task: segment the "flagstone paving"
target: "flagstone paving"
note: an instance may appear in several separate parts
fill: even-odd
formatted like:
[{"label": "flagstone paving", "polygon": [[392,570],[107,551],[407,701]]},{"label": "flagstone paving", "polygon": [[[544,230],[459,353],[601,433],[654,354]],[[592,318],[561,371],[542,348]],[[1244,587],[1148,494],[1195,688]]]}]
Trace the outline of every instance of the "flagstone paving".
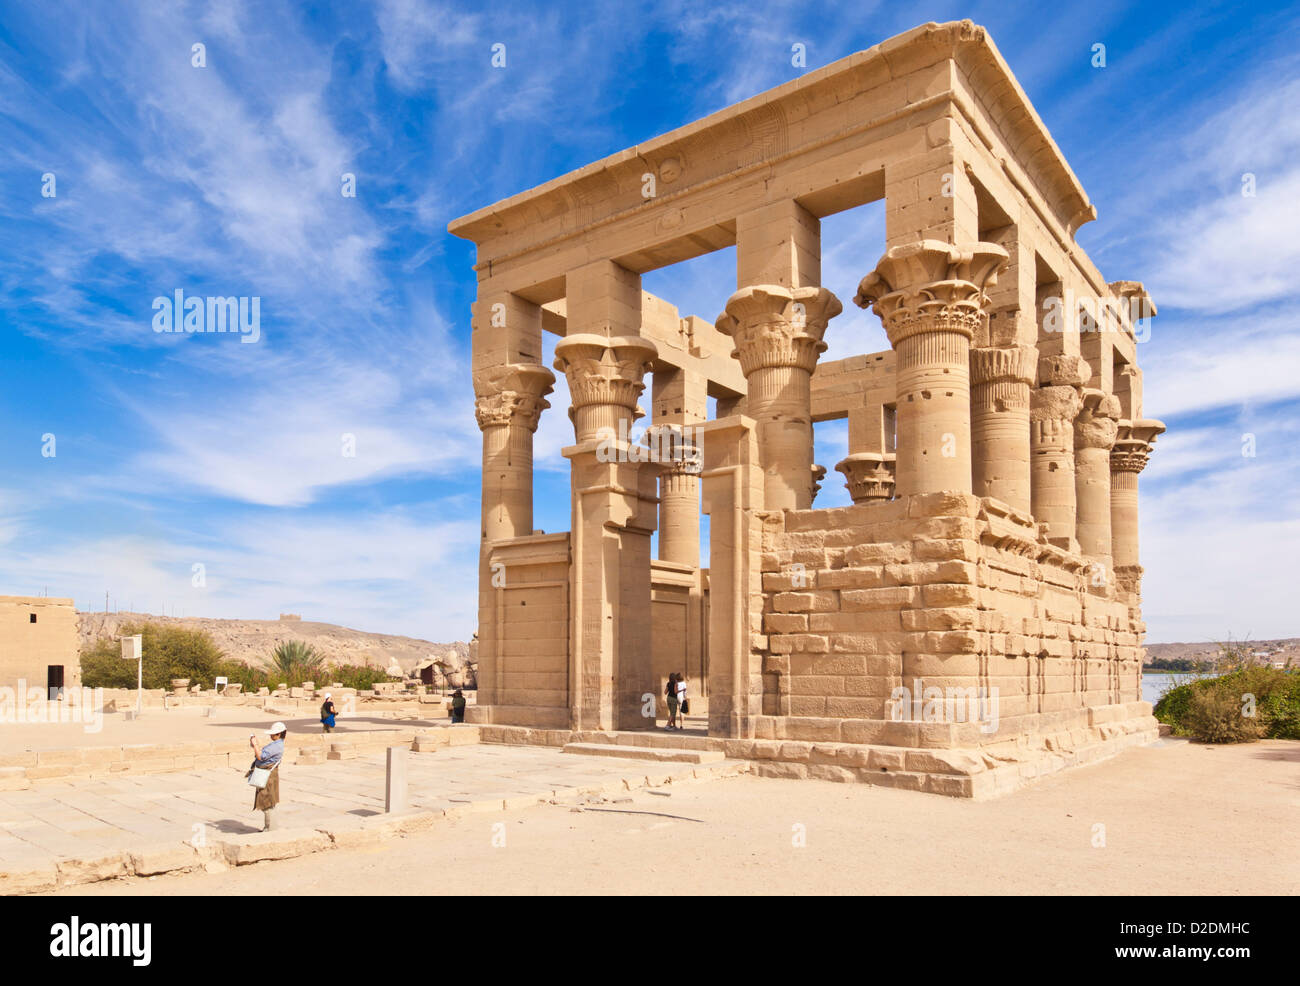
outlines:
[{"label": "flagstone paving", "polygon": [[[260,830],[263,816],[252,809],[254,790],[245,782],[244,771],[232,767],[94,779],[50,780],[28,790],[0,792],[0,872],[28,869],[65,859],[186,842],[203,842]],[[599,791],[661,783],[697,769],[680,764],[567,755],[554,748],[495,745],[470,745],[444,748],[435,753],[407,753],[410,809],[428,811],[470,806],[479,811],[518,806],[512,799],[577,799],[579,791]],[[324,828],[385,813],[385,755],[380,753],[317,764],[285,764],[281,781],[281,803],[275,814],[278,828]]]}]

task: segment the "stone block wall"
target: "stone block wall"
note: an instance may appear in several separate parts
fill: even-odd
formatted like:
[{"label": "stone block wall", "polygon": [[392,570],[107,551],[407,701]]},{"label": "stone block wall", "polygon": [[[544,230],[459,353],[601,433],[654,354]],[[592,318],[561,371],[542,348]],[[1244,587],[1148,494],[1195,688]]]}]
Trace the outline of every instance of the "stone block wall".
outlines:
[{"label": "stone block wall", "polygon": [[[492,708],[512,722],[555,728],[568,725],[569,681],[569,614],[568,603],[570,566],[568,534],[532,536],[494,544],[489,559],[489,571],[497,581],[494,591],[493,634],[498,647]],[[473,721],[485,721],[490,712],[483,708],[469,713]]]},{"label": "stone block wall", "polygon": [[[763,657],[761,737],[920,746],[984,746],[1090,726],[1089,710],[1139,701],[1141,625],[1109,586],[1092,586],[1088,562],[1048,543],[1034,524],[997,500],[940,492],[833,509],[766,514],[763,541]],[[895,688],[921,692],[902,722],[891,718]],[[982,690],[993,705],[966,710],[970,689]]]}]

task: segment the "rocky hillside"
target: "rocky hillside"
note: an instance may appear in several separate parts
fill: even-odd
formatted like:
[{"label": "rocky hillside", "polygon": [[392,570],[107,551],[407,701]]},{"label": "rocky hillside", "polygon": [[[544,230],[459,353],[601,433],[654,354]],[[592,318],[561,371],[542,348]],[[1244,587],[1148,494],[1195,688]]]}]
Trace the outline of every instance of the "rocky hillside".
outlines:
[{"label": "rocky hillside", "polygon": [[[1220,654],[1220,645],[1212,642],[1172,642],[1166,643],[1146,644],[1146,658],[1148,662],[1155,659],[1188,659],[1196,661],[1212,661]],[[1292,658],[1300,664],[1300,637],[1262,640],[1249,640],[1239,643],[1245,650],[1260,656],[1267,656],[1270,660]]]},{"label": "rocky hillside", "polygon": [[271,652],[282,641],[298,640],[308,643],[324,656],[327,663],[387,666],[393,658],[407,672],[421,662],[433,658],[440,659],[458,669],[468,661],[469,648],[465,642],[437,643],[415,638],[365,632],[331,624],[296,620],[238,620],[191,617],[180,618],[131,613],[79,612],[80,645],[84,651],[100,638],[118,635],[125,624],[144,621],[206,631],[227,657],[256,666],[266,666]]}]

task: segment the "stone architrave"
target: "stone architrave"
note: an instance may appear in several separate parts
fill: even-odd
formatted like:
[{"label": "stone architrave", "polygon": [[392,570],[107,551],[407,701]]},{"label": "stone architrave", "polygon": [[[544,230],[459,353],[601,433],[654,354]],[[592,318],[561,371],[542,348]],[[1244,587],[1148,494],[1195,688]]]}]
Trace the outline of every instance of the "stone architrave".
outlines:
[{"label": "stone architrave", "polygon": [[846,485],[854,504],[893,498],[895,489],[895,476],[894,471],[896,455],[892,453],[863,452],[850,454],[834,467],[846,477]]},{"label": "stone architrave", "polygon": [[734,339],[733,357],[739,360],[748,386],[747,414],[756,421],[765,479],[765,502],[767,509],[810,509],[813,497],[811,398],[810,380],[818,358],[827,348],[823,338],[829,319],[842,312],[842,303],[827,289],[813,286],[793,288],[767,284],[742,288],[729,298],[725,311],[716,321],[716,329]]},{"label": "stone architrave", "polygon": [[972,492],[971,456],[970,341],[987,318],[987,289],[996,283],[997,272],[1008,261],[1007,251],[996,244],[980,242],[957,246],[939,240],[925,240],[890,248],[860,284],[854,302],[863,308],[871,307],[880,318],[897,356],[897,408],[896,495],[944,491]]},{"label": "stone architrave", "polygon": [[1031,509],[1036,522],[1047,525],[1047,536],[1052,543],[1071,549],[1076,546],[1076,503],[1074,441],[1074,421],[1083,405],[1082,388],[1092,374],[1087,362],[1079,356],[1061,355],[1040,358],[1038,368],[1039,386],[1032,391],[1030,413],[1031,479]]},{"label": "stone architrave", "polygon": [[1082,553],[1091,559],[1099,569],[1092,573],[1090,583],[1095,589],[1112,582],[1111,479],[1110,455],[1117,436],[1121,405],[1117,397],[1095,389],[1084,389],[1082,397],[1082,407],[1075,419],[1074,428],[1076,500],[1076,536]]},{"label": "stone architrave", "polygon": [[976,348],[971,350],[971,416],[973,471],[973,492],[977,495],[997,498],[1018,511],[1028,515],[1032,507],[1030,468],[1030,389],[1034,381],[1038,358],[1036,348],[1025,346]]}]

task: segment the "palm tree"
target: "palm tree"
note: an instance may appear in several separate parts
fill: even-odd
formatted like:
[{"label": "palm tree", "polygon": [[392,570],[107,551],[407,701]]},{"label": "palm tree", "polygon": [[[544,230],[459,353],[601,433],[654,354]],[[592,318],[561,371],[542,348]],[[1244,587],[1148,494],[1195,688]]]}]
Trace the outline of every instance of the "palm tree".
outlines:
[{"label": "palm tree", "polygon": [[302,641],[290,640],[279,643],[274,650],[271,660],[273,670],[286,679],[296,674],[306,679],[320,669],[324,655],[318,654],[312,646]]}]

